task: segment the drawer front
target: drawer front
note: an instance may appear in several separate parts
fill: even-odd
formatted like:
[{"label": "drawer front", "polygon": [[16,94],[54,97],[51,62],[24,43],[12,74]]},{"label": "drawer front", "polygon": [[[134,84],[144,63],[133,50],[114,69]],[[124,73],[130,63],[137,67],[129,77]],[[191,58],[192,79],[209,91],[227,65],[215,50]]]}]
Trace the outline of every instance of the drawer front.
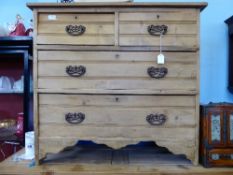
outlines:
[{"label": "drawer front", "polygon": [[[192,137],[192,136],[186,134],[193,131],[189,128],[195,128],[196,124],[195,119],[195,96],[146,96],[114,95],[68,95],[46,94],[39,94],[39,109],[40,137],[75,137],[79,139],[86,139],[96,137],[104,139],[105,138],[114,138],[118,137],[131,138],[150,138],[154,137],[162,139],[162,137],[171,139],[182,139]],[[68,113],[72,114],[76,113],[85,115],[84,119],[80,122],[75,124],[66,120],[67,115]],[[161,115],[161,121],[157,121],[157,125],[148,119],[151,114],[161,114],[165,116],[165,120]],[[173,131],[177,134],[175,138],[173,138]]]},{"label": "drawer front", "polygon": [[[143,96],[121,95],[67,95],[45,94],[41,94],[39,97],[40,124],[45,125],[61,125],[68,128],[74,127],[67,121],[65,119],[66,114],[83,113],[86,117],[79,126],[93,127],[97,126],[128,127],[126,126],[135,127],[148,127],[152,126],[148,120],[146,119],[148,115],[156,113],[165,115],[167,119],[158,127],[167,127],[171,128],[180,127],[195,127],[195,96]],[[78,126],[77,124],[74,129]]]},{"label": "drawer front", "polygon": [[[168,31],[163,34],[162,40],[161,44],[165,47],[179,47],[194,48],[198,47],[197,35],[198,35],[197,15],[197,11],[193,9],[188,10],[162,10],[164,11],[159,10],[154,12],[141,12],[119,13],[119,41],[120,45],[125,46],[160,46],[160,33],[164,30]],[[150,32],[147,30],[150,25]],[[167,26],[166,30],[163,26]]]},{"label": "drawer front", "polygon": [[225,149],[213,149],[209,151],[207,151],[207,164],[206,162],[205,166],[228,166],[232,167],[233,165],[233,150],[229,148],[227,150],[227,148]]},{"label": "drawer front", "polygon": [[[195,110],[195,96],[144,96],[122,95],[69,95],[47,94],[39,94],[39,135],[41,152],[46,152],[53,151],[59,148],[57,151],[63,146],[70,146],[78,140],[91,140],[98,143],[103,143],[115,148],[119,148],[129,144],[133,144],[142,141],[155,141],[159,143],[171,146],[176,151],[180,150],[180,146],[184,147],[185,152],[193,152],[193,148],[195,144],[196,127]],[[67,115],[72,118],[76,112],[76,119],[74,124],[67,119]]]},{"label": "drawer front", "polygon": [[38,29],[37,44],[65,44],[86,45],[114,45],[114,14],[76,14],[48,13],[40,13],[38,19],[39,17]]},{"label": "drawer front", "polygon": [[[87,89],[92,90],[130,90],[155,91],[167,91],[171,90],[180,92],[185,91],[196,91],[196,80],[197,74],[196,67],[197,54],[188,52],[186,53],[171,52],[165,53],[166,60],[164,65],[158,65],[156,62],[156,55],[159,53],[149,52],[75,52],[67,51],[61,52],[51,51],[41,51],[37,54],[39,55],[38,68],[38,85],[39,89],[51,89],[55,91],[75,89],[78,90],[83,90]],[[75,66],[77,74],[74,74]]]}]

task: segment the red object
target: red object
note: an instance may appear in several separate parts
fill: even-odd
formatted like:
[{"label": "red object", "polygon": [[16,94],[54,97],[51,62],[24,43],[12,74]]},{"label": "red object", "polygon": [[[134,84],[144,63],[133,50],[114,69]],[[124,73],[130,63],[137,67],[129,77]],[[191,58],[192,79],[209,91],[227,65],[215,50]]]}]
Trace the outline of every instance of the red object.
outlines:
[{"label": "red object", "polygon": [[15,30],[10,33],[9,35],[12,36],[26,36],[26,31],[24,30],[26,30],[24,25],[22,24],[24,23],[18,23],[16,26]]},{"label": "red object", "polygon": [[24,114],[22,113],[18,113],[17,119],[17,123],[16,134],[15,135],[20,138],[23,138],[24,134]]}]

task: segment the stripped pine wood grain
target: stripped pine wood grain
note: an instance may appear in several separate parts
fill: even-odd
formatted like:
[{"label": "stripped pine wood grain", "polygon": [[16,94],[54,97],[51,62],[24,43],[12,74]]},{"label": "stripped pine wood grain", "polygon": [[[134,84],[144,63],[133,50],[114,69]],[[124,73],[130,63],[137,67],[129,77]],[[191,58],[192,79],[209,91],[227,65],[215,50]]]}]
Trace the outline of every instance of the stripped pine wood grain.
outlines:
[{"label": "stripped pine wood grain", "polygon": [[56,78],[52,77],[39,77],[38,80],[38,88],[43,89],[52,89],[56,90],[63,89],[74,89],[79,90],[86,89],[90,89],[117,90],[133,90],[140,89],[145,91],[150,90],[161,90],[159,89],[168,90],[183,90],[192,91],[196,89],[195,79],[178,79],[167,78],[163,80],[156,80],[148,78],[143,79],[115,78],[117,79],[109,78],[103,78],[85,79],[81,79],[77,80],[73,78],[66,78],[61,77]]},{"label": "stripped pine wood grain", "polygon": [[180,89],[181,90],[167,89],[147,89],[146,91],[143,89],[131,89],[127,90],[123,89],[111,89],[113,90],[107,89],[65,89],[58,88],[54,89],[37,89],[37,92],[40,93],[46,93],[56,94],[54,93],[61,94],[67,93],[72,94],[99,94],[106,95],[111,94],[120,95],[125,94],[136,95],[140,94],[141,95],[159,95],[157,94],[166,95],[175,95],[173,94],[180,95],[196,95],[197,93],[197,91],[193,89],[193,90],[188,89],[184,90]]},{"label": "stripped pine wood grain", "polygon": [[[196,137],[195,142],[196,140],[195,154],[195,158],[194,163],[197,164],[198,164],[199,160],[200,160],[199,156],[200,142],[199,143],[200,139],[200,93],[198,92],[196,95],[196,115],[195,113],[196,119],[196,123],[198,123],[197,127],[196,128]],[[197,16],[197,27],[196,25],[197,31],[200,27],[200,14],[198,10],[196,10]],[[200,87],[200,71],[197,72],[197,77],[196,86],[199,87]],[[196,69],[199,70],[200,66],[200,59],[197,59]],[[199,34],[198,32],[197,37],[198,42],[200,42],[200,32]],[[197,58],[201,57],[200,56],[200,52],[198,50],[197,52]],[[199,92],[200,90],[198,89]]]},{"label": "stripped pine wood grain", "polygon": [[[114,40],[114,14],[76,14],[44,13],[39,14],[38,21],[39,19],[38,32],[38,41],[37,39],[38,44],[67,44],[90,45],[114,45],[115,41]],[[85,33],[80,36],[71,36],[67,34],[65,28],[69,25],[79,25],[81,24],[86,28]],[[53,17],[51,20],[51,15]]]},{"label": "stripped pine wood grain", "polygon": [[119,20],[122,21],[127,21],[131,22],[138,21],[154,21],[158,22],[163,21],[172,21],[185,22],[189,21],[196,22],[197,20],[197,15],[195,9],[184,9],[180,10],[176,9],[158,9],[157,11],[153,12],[145,12],[147,11],[142,12],[138,12],[136,11],[132,13],[133,12],[126,12],[120,13]]},{"label": "stripped pine wood grain", "polygon": [[38,28],[38,21],[37,19],[38,11],[36,10],[33,11],[34,24],[34,28],[33,45],[33,89],[33,112],[34,118],[33,120],[35,136],[35,146],[34,144],[35,150],[35,159],[37,164],[39,164],[39,142],[37,138],[39,137],[39,129],[38,124],[39,126],[38,117],[39,119],[38,112],[38,90],[37,92],[38,86],[37,80],[38,76],[38,61],[37,44],[37,35],[36,35]]},{"label": "stripped pine wood grain", "polygon": [[[115,138],[91,137],[93,136],[83,138],[81,135],[79,138],[70,136],[69,137],[65,136],[50,137],[41,136],[39,139],[40,155],[41,158],[45,156],[46,153],[57,153],[63,150],[63,148],[64,148],[75,145],[77,141],[90,139],[96,143],[100,143],[100,144],[104,143],[112,148],[117,149],[121,148],[127,145],[137,144],[141,141],[151,141],[151,140],[156,138],[156,144],[160,146],[165,147],[170,151],[175,154],[184,154],[188,157],[187,158],[193,161],[195,157],[193,150],[195,146],[195,144],[193,140],[194,139],[190,137],[186,139],[182,138],[182,135],[179,135],[179,131],[177,132],[178,136],[177,138],[172,137],[168,139],[159,136],[160,132],[159,133],[157,129],[156,135],[153,136],[155,137],[150,137],[150,139],[144,136],[142,137],[134,138],[130,138],[132,139],[120,137],[122,138],[114,137]],[[191,130],[190,128],[186,134],[190,134]],[[193,129],[193,132],[195,132],[195,129]],[[56,131],[59,132],[59,130]]]},{"label": "stripped pine wood grain", "polygon": [[86,35],[80,36],[74,39],[73,37],[66,34],[67,35],[52,35],[46,34],[48,35],[38,35],[37,38],[37,44],[68,44],[85,45],[114,45],[114,35]]},{"label": "stripped pine wood grain", "polygon": [[[178,46],[199,47],[196,38],[197,32],[196,27],[196,22],[197,15],[195,9],[190,10],[177,12],[169,11],[162,13],[163,12],[154,13],[146,12],[142,13],[138,12],[132,13],[120,13],[119,20],[120,31],[119,32],[120,37],[119,40],[120,45],[125,46],[130,45],[141,46],[156,45],[158,46],[160,42],[158,37],[152,36],[148,33],[147,28],[150,25],[167,25],[168,29],[167,33],[163,37],[162,41],[164,46],[168,46],[172,45],[174,46]],[[169,24],[173,21],[173,25]],[[191,25],[191,30],[189,29]],[[125,29],[128,31],[126,33]]]},{"label": "stripped pine wood grain", "polygon": [[[167,73],[166,78],[175,78],[179,79],[186,78],[195,79],[196,75],[196,64],[180,63],[172,63],[166,62],[166,64],[161,66],[154,63],[156,61],[150,62],[131,63],[123,62],[107,62],[101,63],[97,61],[90,62],[70,61],[59,61],[53,62],[43,61],[38,62],[38,71],[39,77],[70,77],[66,72],[66,67],[71,65],[74,66],[79,66],[81,65],[86,67],[86,72],[82,79],[89,78],[102,78],[106,77],[113,78],[149,78],[147,71],[148,68],[152,66],[157,67],[162,67],[166,66],[168,70],[168,75]],[[78,81],[77,77],[75,81]]]},{"label": "stripped pine wood grain", "polygon": [[[101,95],[97,96],[89,95],[90,96],[82,95],[77,96],[69,95],[50,95],[42,94],[40,97],[40,126],[42,126],[40,136],[40,143],[43,143],[40,150],[45,150],[42,154],[43,156],[45,152],[51,152],[48,139],[49,140],[56,138],[58,142],[62,138],[67,137],[72,139],[65,140],[61,143],[57,144],[53,142],[50,144],[59,145],[56,150],[53,146],[56,151],[60,151],[65,146],[73,145],[79,139],[87,139],[86,135],[89,135],[89,139],[101,143],[106,143],[114,147],[121,147],[126,145],[133,141],[136,142],[151,139],[150,137],[156,137],[155,141],[163,140],[162,143],[167,141],[162,139],[168,130],[167,128],[171,129],[170,136],[176,140],[188,140],[183,137],[184,133],[189,139],[193,135],[192,132],[195,132],[195,126],[190,126],[189,124],[193,125],[196,122],[188,116],[184,116],[186,119],[182,118],[183,114],[192,116],[193,107],[195,104],[195,97],[191,98],[188,96],[154,96],[156,97],[150,96],[107,96],[105,97]],[[65,124],[64,115],[58,116],[60,110],[63,109],[72,112],[68,106],[72,105],[74,110],[82,110],[84,112],[86,106],[90,108],[86,110],[87,113],[91,111],[93,112],[93,124],[89,125],[88,122],[90,115],[86,115],[87,123],[84,120],[83,126],[88,129],[84,129],[81,125],[77,127],[67,124]],[[151,106],[160,106],[157,108],[153,108],[152,112],[156,109],[161,113],[165,112],[168,116],[168,124],[157,128],[158,130],[163,128],[167,131],[160,131],[150,127],[145,122],[145,117],[140,117],[144,115],[140,111],[151,109]],[[177,122],[179,128],[185,127],[183,131],[178,131],[173,120],[179,120],[179,116],[183,119],[182,122],[186,121],[189,123],[184,123]],[[137,119],[138,114],[139,116],[139,123],[145,123],[144,126],[133,127]],[[169,116],[169,109],[173,109],[172,115],[176,114],[174,119],[173,116]],[[56,106],[59,108],[53,108],[49,111],[45,111],[50,106]],[[190,134],[187,134],[187,130],[191,127],[194,127]],[[113,135],[112,141],[106,140]],[[100,106],[105,106],[107,109],[101,109]],[[137,128],[139,129],[138,136],[136,136]],[[114,145],[114,140],[118,140],[116,145]],[[65,134],[57,136],[55,133]],[[180,108],[174,108],[173,106],[180,106]],[[109,120],[108,119],[109,115],[113,117]],[[123,132],[128,136],[122,136]],[[85,137],[80,136],[83,132]],[[187,111],[183,109],[186,105]],[[174,143],[174,140],[168,139],[170,141]],[[176,115],[179,110],[181,113]],[[102,131],[103,127],[107,130]],[[157,133],[155,135],[151,133],[151,132]],[[117,108],[112,105],[116,104]],[[115,124],[119,122],[119,126]],[[106,126],[110,126],[110,128],[106,128]],[[121,132],[126,129],[128,131]],[[176,137],[172,137],[173,133]],[[179,138],[179,134],[183,134]],[[126,140],[131,138],[129,142]],[[122,128],[123,125],[127,128]],[[94,127],[97,130],[93,131]],[[120,112],[117,110],[124,111],[119,113]],[[139,138],[134,139],[135,136]],[[54,111],[57,111],[54,115]],[[104,123],[109,121],[110,123]],[[87,132],[93,132],[89,134]],[[166,106],[171,106],[170,108]],[[98,122],[99,117],[100,121]],[[67,134],[63,132],[67,132]]]},{"label": "stripped pine wood grain", "polygon": [[[189,160],[194,161],[195,159],[195,153],[193,150],[195,147],[194,139],[195,137],[195,128],[168,128],[164,129],[158,128],[154,129],[135,127],[136,128],[109,127],[111,128],[101,127],[89,127],[71,128],[63,127],[56,124],[57,128],[50,125],[44,126],[40,129],[47,130],[47,132],[52,132],[52,134],[45,133],[41,130],[39,142],[40,146],[39,145],[40,151],[40,158],[44,158],[46,153],[56,153],[62,150],[63,148],[74,145],[81,140],[91,140],[97,143],[101,144],[103,143],[112,148],[117,149],[121,148],[127,145],[136,144],[142,141],[149,141],[156,140],[156,143],[160,146],[168,148],[172,153],[177,154],[182,154],[186,155]],[[118,137],[118,134],[122,134],[122,131],[129,132],[128,134],[124,133],[123,136]],[[58,136],[54,136],[56,132],[61,134]],[[114,133],[110,135],[103,133]],[[75,136],[73,132],[78,132]],[[134,137],[130,136],[134,135]],[[55,142],[53,141],[55,138]]]},{"label": "stripped pine wood grain", "polygon": [[165,96],[160,94],[158,95],[136,95],[138,96],[132,95],[104,95],[104,96],[101,94],[85,95],[63,94],[40,94],[39,97],[40,105],[44,105],[67,106],[71,106],[76,107],[85,105],[86,106],[106,106],[106,107],[110,106],[114,106],[139,107],[152,107],[156,106],[161,107],[195,107],[195,96],[183,95],[169,95]]},{"label": "stripped pine wood grain", "polygon": [[[83,23],[77,22],[79,23],[73,23],[76,25],[81,25],[85,26],[88,30],[85,31],[85,35],[102,35],[106,34],[109,35],[113,35],[114,33],[114,27],[113,23],[108,24],[90,23]],[[38,26],[39,27],[38,31],[40,35],[45,34],[45,35],[48,34],[52,35],[55,34],[60,34],[58,35],[66,34],[65,28],[68,24],[63,23],[59,24],[47,23],[49,24],[43,23]]]},{"label": "stripped pine wood grain", "polygon": [[[100,51],[98,52],[107,51],[105,52],[112,51],[117,51],[122,52],[129,51],[140,52],[138,51],[147,52],[158,52],[160,51],[160,47],[158,46],[144,46],[146,47],[137,46],[131,47],[133,46],[126,46],[122,47],[118,45],[112,46],[109,45],[108,47],[99,45],[96,45],[95,47],[88,45],[66,45],[66,47],[65,47],[62,45],[56,45],[52,44],[50,45],[37,45],[38,50],[43,51]],[[183,46],[163,46],[163,52],[182,52],[180,53],[189,52],[195,52],[199,50],[199,48],[197,47],[189,48],[191,47]]]},{"label": "stripped pine wood grain", "polygon": [[[38,51],[38,60],[41,61],[79,61],[81,62],[86,61],[84,62],[93,61],[97,61],[101,63],[104,62],[108,62],[112,61],[117,62],[132,62],[130,63],[137,62],[154,62],[155,64],[156,58],[155,60],[156,56],[160,53],[157,51],[121,51],[123,52],[115,51],[102,51],[103,49],[99,50],[98,52],[96,51],[91,50],[87,51],[84,51],[84,49],[80,51],[66,51],[68,50],[61,51],[61,47],[56,50],[44,51]],[[197,56],[198,56],[196,52],[164,52],[164,54],[166,58],[166,63],[171,63],[175,62],[182,63],[191,63],[195,64],[197,61]],[[69,46],[67,49],[70,50]]]},{"label": "stripped pine wood grain", "polygon": [[[38,4],[29,6],[38,12],[35,15],[37,25],[35,45],[36,63],[34,64],[36,76],[35,91],[35,112],[36,118],[35,127],[37,131],[37,164],[47,153],[60,151],[65,147],[73,145],[79,140],[91,140],[115,148],[120,148],[130,144],[135,144],[141,141],[155,141],[159,146],[166,147],[175,154],[184,154],[196,165],[198,158],[198,120],[199,68],[199,14],[205,3],[176,4],[170,3],[128,3],[122,4],[115,3],[111,5],[103,3],[94,4],[44,5]],[[157,65],[156,59],[160,49],[160,37],[150,35],[146,28],[150,25],[168,25],[168,31],[162,38],[162,47],[165,58],[165,65]],[[84,112],[87,116],[82,123],[76,126],[69,124],[65,121],[64,116],[67,112]],[[162,126],[152,126],[146,120],[148,113],[164,113],[168,118]],[[160,79],[153,79],[146,73],[149,66],[169,68],[166,76]],[[70,65],[77,66],[82,65],[86,67],[86,73],[82,77],[76,78],[67,75],[65,68]],[[86,26],[86,32],[80,36],[72,36],[65,33],[64,26],[69,25],[82,25]]]},{"label": "stripped pine wood grain", "polygon": [[[152,37],[148,35],[138,35],[134,34],[136,35],[120,35],[119,40],[119,44],[122,46],[129,46],[127,45],[136,46],[159,46],[160,41],[158,37]],[[186,46],[191,48],[194,47],[199,47],[198,42],[197,44],[196,36],[194,35],[179,35],[181,36],[175,35],[165,35],[167,36],[163,36],[163,44],[165,47],[168,46],[175,46],[182,47]]]},{"label": "stripped pine wood grain", "polygon": [[[167,137],[163,141],[164,135],[168,135],[172,136],[168,140],[174,143],[173,137],[176,140],[186,140],[191,138],[195,132],[195,126],[190,126],[189,124],[193,125],[196,122],[188,116],[182,122],[186,121],[189,123],[177,123],[179,128],[176,127],[172,119],[177,119],[183,115],[181,114],[193,116],[188,112],[189,111],[194,111],[192,108],[195,103],[195,98],[191,98],[188,96],[180,97],[182,96],[174,97],[168,97],[160,96],[156,97],[148,96],[109,96],[105,97],[101,96],[95,96],[91,95],[87,96],[59,95],[41,95],[40,100],[41,104],[40,111],[40,126],[42,126],[40,134],[40,143],[44,143],[39,147],[43,150],[42,155],[46,152],[51,152],[48,140],[56,137],[58,142],[63,137],[74,138],[67,141],[62,139],[64,142],[57,144],[53,142],[50,144],[59,145],[56,150],[53,146],[56,151],[60,151],[65,146],[73,145],[79,139],[86,139],[88,138],[99,143],[106,143],[116,148],[124,146],[130,143],[134,140],[134,142],[151,139],[150,137],[155,137],[156,142],[162,140],[161,144],[167,141]],[[88,122],[90,115],[86,115],[87,119],[87,123],[84,121],[83,125],[77,127],[64,123],[64,115],[59,116],[57,115],[62,108],[70,112],[74,112],[65,106],[71,105],[72,103],[74,107],[71,109],[78,110],[80,108],[75,106],[81,106],[80,110],[86,114],[84,111],[87,105],[90,109],[86,110],[87,113],[91,111],[93,112],[93,122],[91,126]],[[150,109],[150,106],[153,106],[158,104],[159,108],[153,108],[152,111],[156,109],[160,112],[168,115],[168,123],[163,126],[156,128],[151,127],[147,124],[140,126],[133,127],[135,122],[138,122],[137,117],[139,114],[139,123],[145,123],[145,117],[140,117],[146,114],[141,114],[139,105],[142,111]],[[172,115],[176,114],[175,118],[169,116],[169,110],[168,106],[181,106],[181,108],[174,108]],[[52,105],[54,106],[58,106],[58,108],[54,108],[49,111],[43,110]],[[189,106],[187,111],[184,110],[183,106]],[[106,109],[101,109],[100,106],[106,106]],[[111,107],[115,104],[119,107],[117,108]],[[190,127],[194,128],[187,134]],[[183,126],[185,131],[179,131]],[[132,106],[136,107],[131,109],[127,106]],[[109,120],[108,119],[109,115],[113,117]],[[114,140],[119,140],[114,145]],[[53,111],[58,111],[54,115]],[[181,113],[176,115],[179,110]],[[189,137],[185,139],[184,135]],[[112,138],[112,141],[106,140]],[[162,131],[163,127],[166,131]],[[170,135],[166,133],[170,131]],[[127,138],[131,138],[129,142]],[[165,109],[161,106],[166,106]],[[127,128],[122,128],[123,125]],[[125,108],[121,109],[123,105]],[[121,110],[120,114],[118,110]],[[111,126],[109,128],[105,126]],[[152,134],[156,132],[156,135]],[[82,136],[83,133],[86,136]],[[151,103],[154,101],[155,104]],[[109,121],[110,123],[105,123]],[[100,121],[98,122],[99,117]],[[115,124],[119,123],[119,125]],[[131,127],[131,123],[133,123]],[[96,130],[92,129],[96,128]]]},{"label": "stripped pine wood grain", "polygon": [[[136,22],[121,22],[120,29],[119,28],[120,32],[119,33],[123,35],[139,34],[140,35],[147,35],[148,33],[147,29],[149,25],[156,23],[156,25],[162,25],[164,24],[163,20],[162,22],[151,22],[149,21],[147,22],[144,21],[140,23]],[[166,22],[167,27],[168,25],[169,33],[167,34],[172,35],[196,35],[197,33],[196,24],[190,23],[185,24],[181,23],[177,24],[172,22]]]},{"label": "stripped pine wood grain", "polygon": [[160,2],[146,3],[142,2],[130,3],[132,2],[126,3],[117,2],[115,3],[106,3],[108,2],[102,3],[98,2],[96,3],[92,2],[94,3],[81,3],[69,4],[69,6],[66,5],[68,4],[45,3],[27,3],[27,6],[31,9],[37,9],[46,11],[47,8],[55,10],[53,11],[57,11],[61,12],[62,10],[66,10],[67,13],[67,9],[72,11],[73,10],[81,10],[82,8],[86,9],[87,8],[94,9],[97,7],[101,9],[101,10],[106,9],[116,8],[124,10],[126,8],[127,10],[135,8],[139,8],[147,11],[151,9],[147,7],[154,8],[153,11],[156,8],[160,10],[167,9],[173,10],[182,8],[183,10],[188,9],[198,9],[201,11],[209,4],[205,2],[189,2],[191,3],[183,2],[166,2],[168,3]]},{"label": "stripped pine wood grain", "polygon": [[[61,23],[84,22],[89,22],[87,23],[94,22],[98,22],[96,23],[103,22],[109,22],[114,23],[114,14],[110,14],[96,13],[92,14],[88,13],[84,14],[80,13],[71,14],[67,13],[40,13],[38,17],[39,22],[40,24],[47,23]],[[48,15],[54,15],[57,17],[53,20],[50,20],[48,17]]]},{"label": "stripped pine wood grain", "polygon": [[167,116],[167,120],[162,127],[195,127],[195,116],[194,118],[195,111],[193,108],[195,99],[194,97],[186,96],[185,97],[175,96],[170,97],[158,96],[153,97],[149,96],[121,96],[123,95],[115,96],[104,95],[99,96],[89,95],[90,96],[82,95],[60,95],[40,95],[40,104],[39,108],[40,114],[40,124],[65,124],[65,114],[71,112],[69,113],[81,112],[86,115],[85,121],[82,123],[86,126],[105,126],[109,125],[114,126],[144,126],[146,127],[150,125],[146,120],[146,115],[157,113],[164,114]]},{"label": "stripped pine wood grain", "polygon": [[[165,114],[167,116],[167,120],[163,127],[194,127],[196,122],[194,117],[195,111],[194,109],[183,109],[175,107],[173,108],[166,107],[166,108],[159,107],[147,108],[130,108],[102,107],[98,106],[94,107],[62,107],[58,106],[56,107],[44,106],[39,107],[40,113],[40,124],[49,124],[47,123],[56,124],[61,124],[65,123],[65,115],[68,113],[74,113],[81,112],[85,114],[86,118],[83,124],[87,126],[103,126],[103,127],[107,125],[112,126],[139,126],[137,127],[144,126],[149,126],[149,124],[146,120],[146,116],[150,114],[159,113]],[[53,112],[56,111],[56,113]]]},{"label": "stripped pine wood grain", "polygon": [[[102,138],[136,138],[134,139],[141,138],[139,139],[144,138],[143,141],[150,139],[155,139],[156,141],[161,138],[165,138],[172,141],[175,139],[182,139],[187,140],[195,138],[195,128],[187,127],[189,128],[175,128],[177,127],[170,128],[154,127],[150,126],[140,127],[120,127],[104,126],[106,127],[100,126],[85,126],[85,124],[80,124],[80,126],[71,126],[64,123],[65,124],[44,124],[40,126],[40,137],[61,137],[59,138],[66,137],[75,137],[79,139],[85,139],[90,140],[87,138],[95,138],[95,137],[104,139]],[[112,145],[110,145],[114,148],[116,147]],[[121,146],[125,146],[127,145],[123,145]],[[118,143],[115,144],[118,145]]]}]

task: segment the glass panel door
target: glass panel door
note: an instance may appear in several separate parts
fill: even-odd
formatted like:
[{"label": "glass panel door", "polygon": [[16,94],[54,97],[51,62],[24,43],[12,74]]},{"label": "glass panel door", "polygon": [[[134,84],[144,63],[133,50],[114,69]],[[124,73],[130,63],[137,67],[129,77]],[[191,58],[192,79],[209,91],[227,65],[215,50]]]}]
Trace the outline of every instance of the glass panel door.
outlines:
[{"label": "glass panel door", "polygon": [[208,144],[210,145],[217,146],[221,146],[221,147],[225,145],[224,136],[224,130],[223,126],[224,122],[224,112],[220,111],[222,110],[215,109],[211,109],[208,113],[208,120],[206,125],[208,126]]},{"label": "glass panel door", "polygon": [[221,123],[220,114],[212,114],[211,117],[211,142],[217,143],[221,142]]},{"label": "glass panel door", "polygon": [[227,124],[228,130],[228,140],[229,138],[228,143],[230,144],[229,147],[230,145],[233,146],[233,113],[230,113],[228,120],[228,126]]}]

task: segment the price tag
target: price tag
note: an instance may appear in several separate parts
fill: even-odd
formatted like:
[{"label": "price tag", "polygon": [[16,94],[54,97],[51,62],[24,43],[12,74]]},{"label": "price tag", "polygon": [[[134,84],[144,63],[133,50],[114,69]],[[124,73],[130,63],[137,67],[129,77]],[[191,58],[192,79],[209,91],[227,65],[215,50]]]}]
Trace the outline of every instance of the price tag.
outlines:
[{"label": "price tag", "polygon": [[165,62],[165,58],[163,54],[161,52],[157,57],[157,64],[164,64]]},{"label": "price tag", "polygon": [[57,19],[56,15],[48,15],[48,20],[51,20],[52,21]]}]

